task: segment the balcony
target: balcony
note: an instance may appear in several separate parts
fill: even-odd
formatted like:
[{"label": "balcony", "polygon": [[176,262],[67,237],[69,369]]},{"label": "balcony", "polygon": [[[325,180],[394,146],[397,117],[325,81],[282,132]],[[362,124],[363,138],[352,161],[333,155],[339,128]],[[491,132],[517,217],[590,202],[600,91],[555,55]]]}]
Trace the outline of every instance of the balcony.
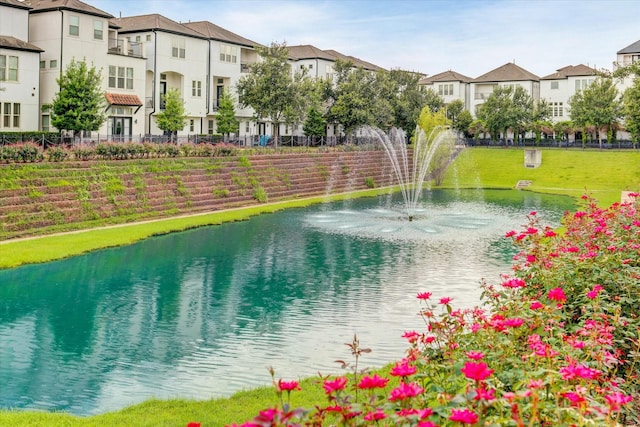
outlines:
[{"label": "balcony", "polygon": [[139,42],[131,42],[125,39],[116,39],[110,38],[108,42],[108,53],[135,57],[139,58],[143,58],[143,43]]}]

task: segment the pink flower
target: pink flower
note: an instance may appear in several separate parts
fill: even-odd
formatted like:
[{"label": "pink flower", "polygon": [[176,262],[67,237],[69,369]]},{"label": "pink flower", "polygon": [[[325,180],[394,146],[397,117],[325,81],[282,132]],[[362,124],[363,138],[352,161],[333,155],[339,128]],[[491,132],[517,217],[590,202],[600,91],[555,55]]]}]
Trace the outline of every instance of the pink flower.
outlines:
[{"label": "pink flower", "polygon": [[592,289],[591,291],[587,292],[587,294],[586,294],[589,299],[593,299],[597,298],[598,294],[603,290],[603,287],[600,285],[595,285]]},{"label": "pink flower", "polygon": [[370,412],[363,417],[365,421],[376,421],[381,420],[387,417],[387,415],[380,409],[375,410],[377,411]]},{"label": "pink flower", "polygon": [[393,376],[399,376],[404,377],[412,375],[416,372],[416,366],[409,366],[409,362],[406,358],[401,361],[396,363],[396,364],[392,369],[390,373]]},{"label": "pink flower", "polygon": [[201,427],[201,423],[195,422],[189,422],[186,427]]},{"label": "pink flower", "polygon": [[463,424],[475,424],[478,420],[478,416],[474,412],[470,410],[465,408],[466,409],[453,409],[449,420],[462,423]]},{"label": "pink flower", "polygon": [[429,408],[421,409],[419,410],[415,408],[404,408],[399,411],[395,413],[401,417],[405,417],[413,415],[417,415],[419,419],[423,419],[428,417],[433,414],[433,410]]},{"label": "pink flower", "polygon": [[562,288],[561,287],[557,287],[557,288],[552,289],[548,292],[547,297],[551,300],[557,301],[561,303],[566,301],[566,296]]},{"label": "pink flower", "polygon": [[529,309],[530,308],[532,310],[536,310],[544,307],[543,304],[538,301],[533,301],[530,305]]},{"label": "pink flower", "polygon": [[601,371],[581,364],[572,363],[567,366],[559,369],[559,372],[564,380],[569,380],[577,378],[590,379],[596,379],[601,375]]},{"label": "pink flower", "polygon": [[510,231],[508,231],[505,235],[506,238],[509,238],[515,236],[517,234],[516,231],[512,230]]},{"label": "pink flower", "polygon": [[543,380],[530,380],[529,385],[528,383],[527,388],[532,389],[536,389],[541,388],[544,384]]},{"label": "pink flower", "polygon": [[481,352],[477,351],[468,351],[467,353],[466,351],[466,356],[473,360],[480,360],[484,358],[485,356],[485,354]]},{"label": "pink flower", "polygon": [[452,300],[452,298],[448,297],[444,297],[439,300],[439,302],[440,304],[445,305],[449,304]]},{"label": "pink flower", "polygon": [[581,406],[579,405],[587,401],[586,400],[581,394],[580,394],[572,392],[565,392],[567,393],[562,393],[562,396],[567,399],[571,402],[572,406]]},{"label": "pink flower", "polygon": [[278,382],[277,386],[278,390],[283,391],[287,391],[289,392],[293,390],[302,390],[299,386],[299,382],[294,380],[292,381],[283,381],[281,378]]},{"label": "pink flower", "polygon": [[495,399],[495,390],[493,389],[488,390],[484,387],[480,387],[475,390],[476,394],[474,397],[474,400],[479,400],[490,401]]},{"label": "pink flower", "polygon": [[521,326],[524,322],[525,321],[521,318],[509,318],[511,319],[506,319],[503,321],[503,325],[507,327],[515,328]]},{"label": "pink flower", "polygon": [[491,376],[494,371],[488,368],[487,364],[483,362],[466,362],[463,368],[461,368],[461,371],[467,378],[472,379],[477,381],[481,381]]},{"label": "pink flower", "polygon": [[364,376],[358,385],[358,388],[363,389],[384,388],[389,380],[381,377],[376,374],[372,376]]},{"label": "pink flower", "polygon": [[417,294],[417,298],[421,300],[429,300],[432,295],[432,293],[430,292],[422,292]]},{"label": "pink flower", "polygon": [[620,392],[616,392],[605,396],[605,401],[606,399],[608,405],[611,412],[615,412],[620,410],[622,405],[626,404],[632,401],[633,397],[629,395],[625,395]]},{"label": "pink flower", "polygon": [[430,421],[420,421],[417,425],[416,427],[438,427],[438,426]]},{"label": "pink flower", "polygon": [[343,377],[338,377],[333,380],[325,380],[323,384],[324,389],[326,394],[330,394],[337,391],[342,390],[345,388],[347,382],[347,378]]},{"label": "pink flower", "polygon": [[522,279],[516,278],[512,278],[508,280],[507,280],[502,283],[502,286],[508,288],[522,288],[526,287],[526,283]]},{"label": "pink flower", "polygon": [[556,237],[557,235],[557,233],[555,231],[551,230],[546,230],[544,234],[544,237]]},{"label": "pink flower", "polygon": [[417,341],[419,339],[420,335],[418,332],[414,331],[405,331],[402,336],[404,338],[406,338],[409,343],[413,343]]},{"label": "pink flower", "polygon": [[425,390],[415,383],[409,383],[409,384],[402,382],[400,385],[391,391],[389,398],[390,401],[403,400],[416,396],[420,394]]}]

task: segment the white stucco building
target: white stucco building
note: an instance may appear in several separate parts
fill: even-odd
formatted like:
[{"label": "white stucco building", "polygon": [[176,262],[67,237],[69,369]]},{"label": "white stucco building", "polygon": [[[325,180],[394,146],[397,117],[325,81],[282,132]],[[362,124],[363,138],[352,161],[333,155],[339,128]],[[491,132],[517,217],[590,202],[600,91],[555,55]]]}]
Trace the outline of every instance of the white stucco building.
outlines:
[{"label": "white stucco building", "polygon": [[597,75],[597,70],[582,64],[576,66],[570,65],[558,69],[555,73],[545,76],[540,79],[540,98],[547,101],[550,111],[550,121],[554,123],[570,120],[570,99],[574,96],[576,92],[587,88],[595,79]]},{"label": "white stucco building", "polygon": [[29,13],[30,7],[17,0],[0,0],[0,131],[18,132],[23,131],[39,131],[39,125],[38,120],[40,108],[40,89],[39,66],[42,49],[29,41]]}]

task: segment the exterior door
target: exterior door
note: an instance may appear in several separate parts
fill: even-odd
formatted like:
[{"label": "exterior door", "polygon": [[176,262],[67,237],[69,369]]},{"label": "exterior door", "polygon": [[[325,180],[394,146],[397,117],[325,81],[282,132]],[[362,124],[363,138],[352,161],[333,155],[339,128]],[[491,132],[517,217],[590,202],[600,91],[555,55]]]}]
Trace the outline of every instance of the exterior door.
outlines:
[{"label": "exterior door", "polygon": [[132,133],[132,117],[112,117],[109,119],[110,123],[110,128],[111,134],[113,139],[119,141],[130,140]]},{"label": "exterior door", "polygon": [[224,90],[224,86],[222,85],[218,85],[216,88],[216,99],[215,106],[217,110],[220,106],[220,100],[223,94]]}]

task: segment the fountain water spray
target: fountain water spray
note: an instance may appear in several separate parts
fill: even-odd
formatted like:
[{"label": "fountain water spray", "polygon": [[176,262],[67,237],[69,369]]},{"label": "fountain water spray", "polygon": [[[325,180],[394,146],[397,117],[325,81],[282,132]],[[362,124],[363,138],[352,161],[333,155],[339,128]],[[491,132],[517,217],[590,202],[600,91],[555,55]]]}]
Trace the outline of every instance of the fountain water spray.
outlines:
[{"label": "fountain water spray", "polygon": [[383,146],[390,160],[398,181],[404,201],[406,211],[409,221],[413,220],[415,211],[422,193],[423,185],[427,178],[433,178],[436,173],[441,173],[439,169],[447,165],[452,158],[455,148],[455,136],[451,130],[443,126],[435,126],[427,136],[420,126],[416,128],[411,156],[408,147],[405,131],[393,127],[387,134],[378,128],[368,127],[363,128],[363,133],[376,138]]}]

